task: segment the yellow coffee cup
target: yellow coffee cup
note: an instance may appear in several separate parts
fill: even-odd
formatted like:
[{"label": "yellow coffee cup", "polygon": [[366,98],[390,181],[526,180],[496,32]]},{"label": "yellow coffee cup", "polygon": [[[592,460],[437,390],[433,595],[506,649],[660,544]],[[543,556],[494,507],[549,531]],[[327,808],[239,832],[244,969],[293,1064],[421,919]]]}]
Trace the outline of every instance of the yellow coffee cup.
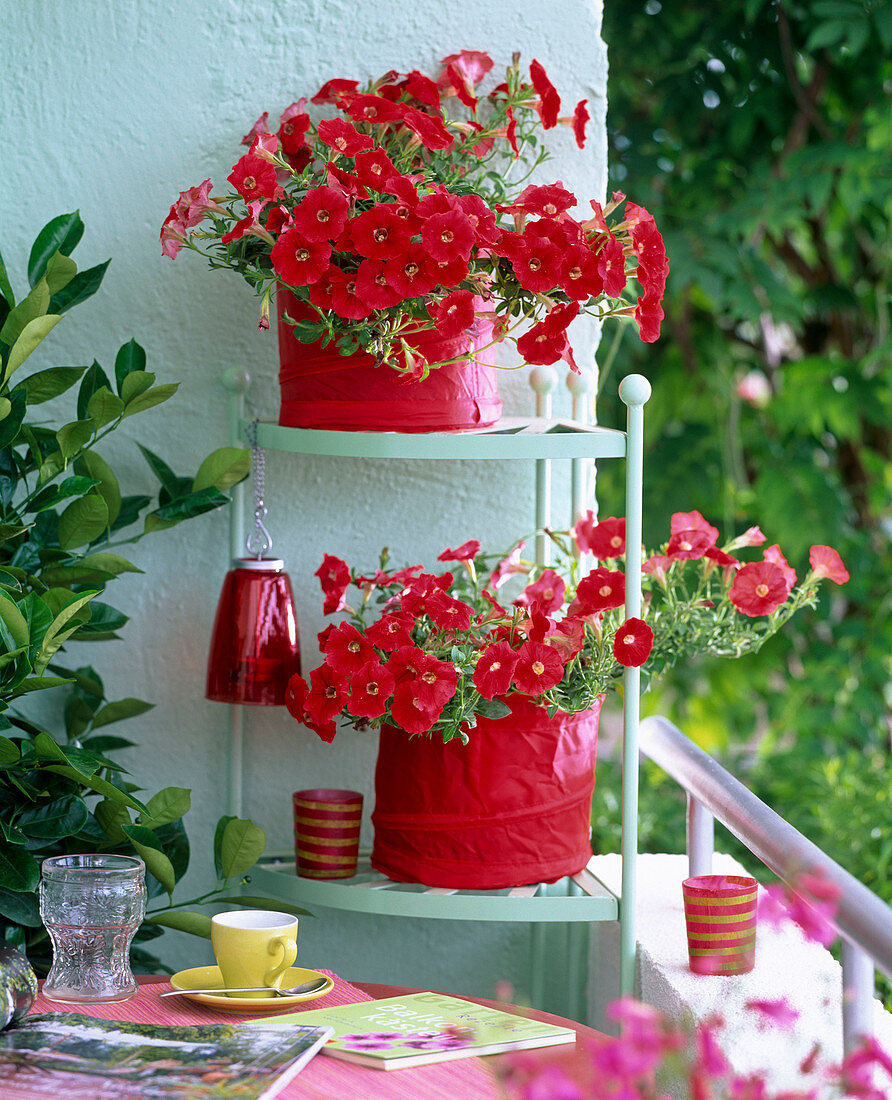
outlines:
[{"label": "yellow coffee cup", "polygon": [[[236,910],[212,916],[211,940],[214,953],[222,978],[224,988],[267,987],[279,986],[285,971],[294,964],[297,954],[298,919],[289,913],[261,910]],[[269,994],[259,992],[234,994],[240,997],[260,999]]]}]

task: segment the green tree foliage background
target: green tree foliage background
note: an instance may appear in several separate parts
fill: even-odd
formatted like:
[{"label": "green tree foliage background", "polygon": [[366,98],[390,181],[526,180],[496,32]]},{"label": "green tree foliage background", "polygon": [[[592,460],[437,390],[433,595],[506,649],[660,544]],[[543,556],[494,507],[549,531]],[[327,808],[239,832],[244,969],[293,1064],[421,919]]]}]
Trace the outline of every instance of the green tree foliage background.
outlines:
[{"label": "green tree foliage background", "polygon": [[[892,4],[887,0],[754,0],[725,4],[650,0],[641,4],[607,3],[603,31],[609,50],[610,185],[651,210],[663,232],[671,264],[663,338],[645,349],[628,329],[602,342],[599,420],[617,424],[623,416],[605,376],[638,371],[652,379],[655,393],[647,409],[645,540],[650,547],[665,540],[672,511],[698,509],[721,529],[724,539],[756,523],[802,575],[811,543],[838,548],[852,575],[848,585],[822,594],[820,608],[802,616],[753,659],[680,669],[646,702],[727,762],[779,811],[874,889],[890,898],[889,771],[892,631],[890,583],[892,386]],[[622,514],[618,475],[605,466],[598,474],[601,515]]]}]

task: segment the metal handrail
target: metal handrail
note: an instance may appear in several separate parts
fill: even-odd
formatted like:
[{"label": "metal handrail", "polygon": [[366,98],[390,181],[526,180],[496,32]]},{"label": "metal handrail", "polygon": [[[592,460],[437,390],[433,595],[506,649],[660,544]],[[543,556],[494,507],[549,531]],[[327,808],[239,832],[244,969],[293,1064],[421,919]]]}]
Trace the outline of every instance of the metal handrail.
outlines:
[{"label": "metal handrail", "polygon": [[840,889],[839,904],[833,920],[843,940],[843,1038],[846,1051],[853,1049],[860,1037],[872,1031],[874,964],[892,978],[892,908],[776,813],[665,718],[653,715],[640,723],[639,749],[688,792],[687,840],[690,875],[710,874],[713,844],[713,817],[719,821],[775,874],[795,890],[798,877],[805,872],[819,875]]}]

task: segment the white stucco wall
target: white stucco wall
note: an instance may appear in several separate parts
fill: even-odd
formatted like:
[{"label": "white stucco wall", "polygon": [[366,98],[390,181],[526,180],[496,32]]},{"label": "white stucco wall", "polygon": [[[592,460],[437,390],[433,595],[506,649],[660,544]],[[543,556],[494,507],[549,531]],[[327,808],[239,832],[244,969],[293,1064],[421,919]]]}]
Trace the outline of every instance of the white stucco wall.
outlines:
[{"label": "white stucco wall", "polygon": [[[131,493],[152,487],[133,440],[159,453],[180,473],[193,473],[202,455],[228,441],[227,407],[219,378],[229,365],[250,370],[249,414],[273,419],[277,413],[275,334],[256,331],[256,303],[247,287],[229,273],[211,272],[185,252],[174,264],[159,253],[158,229],[177,193],[209,176],[221,184],[240,151],[239,140],[265,108],[272,116],[332,76],[371,78],[389,69],[433,71],[440,57],[463,48],[488,50],[502,70],[515,50],[542,61],[569,108],[587,96],[592,117],[586,150],[579,152],[567,127],[549,135],[556,157],[542,178],[561,180],[584,201],[605,196],[606,53],[599,37],[601,0],[568,0],[560,5],[492,0],[349,2],[345,0],[220,0],[215,4],[181,5],[165,0],[0,0],[0,113],[2,252],[20,291],[31,240],[53,215],[79,208],[88,230],[75,256],[81,268],[114,258],[100,294],[68,316],[28,367],[97,360],[110,369],[118,346],[133,335],[144,346],[160,381],[182,381],[173,402],[118,433],[112,450],[132,476]],[[152,790],[171,783],[191,787],[194,807],[186,820],[194,849],[190,886],[207,884],[213,823],[226,808],[227,707],[203,699],[207,644],[221,582],[229,563],[227,514],[220,512],[139,544],[131,553],[146,575],[118,582],[113,601],[132,616],[121,643],[78,649],[76,658],[96,664],[113,698],[134,695],[155,702],[155,710],[119,730],[140,742],[129,758],[135,778]],[[432,560],[442,548],[478,536],[497,549],[532,527],[532,470],[512,464],[391,464],[271,455],[267,463],[269,522],[277,553],[285,558],[298,601],[306,670],[315,662],[315,634],[323,626],[315,569],[326,550],[359,565],[373,566],[380,546],[389,544],[395,561]],[[304,922],[302,960],[359,979],[442,985],[486,994],[501,976],[523,985],[526,931],[456,930],[323,915]],[[279,709],[255,707],[246,714],[245,811],[267,829],[271,848],[291,845],[290,794],[300,786],[355,786],[371,794],[375,740],[346,731],[328,748]],[[211,961],[196,941],[168,934],[163,951],[172,965]],[[508,411],[524,411],[524,379],[507,375],[503,390]],[[591,361],[594,332],[574,339],[581,364]]]}]

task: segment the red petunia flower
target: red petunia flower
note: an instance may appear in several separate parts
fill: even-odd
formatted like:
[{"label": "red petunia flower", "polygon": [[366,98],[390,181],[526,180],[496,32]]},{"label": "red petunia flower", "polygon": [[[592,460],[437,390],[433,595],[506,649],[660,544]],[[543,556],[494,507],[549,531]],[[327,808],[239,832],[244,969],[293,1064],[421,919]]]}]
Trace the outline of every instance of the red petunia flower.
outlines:
[{"label": "red petunia flower", "polygon": [[[306,134],[312,124],[309,115],[298,110],[290,114],[290,107],[282,115],[277,135],[283,150],[286,154],[298,154],[306,145]],[[297,103],[291,106],[297,108]]]},{"label": "red petunia flower", "polygon": [[436,151],[450,148],[454,142],[454,137],[449,132],[440,117],[434,116],[410,107],[403,107],[401,112],[402,120],[409,129],[413,131],[426,149]]},{"label": "red petunia flower", "polygon": [[576,523],[574,531],[577,544],[582,551],[591,553],[601,561],[620,557],[625,553],[626,543],[626,518],[609,517],[596,523],[590,509],[584,517]]},{"label": "red petunia flower", "polygon": [[398,610],[384,614],[366,629],[366,638],[371,644],[385,652],[392,652],[402,647],[407,647],[412,645],[411,629],[415,622],[411,615]]},{"label": "red petunia flower", "polygon": [[385,712],[388,700],[394,689],[395,682],[393,676],[386,667],[377,660],[373,660],[362,666],[352,677],[350,683],[350,697],[348,705],[350,712],[356,716],[370,719],[378,717]]},{"label": "red petunia flower", "polygon": [[580,149],[584,148],[586,139],[585,132],[587,123],[590,119],[590,115],[587,109],[587,99],[579,101],[575,108],[573,118],[573,129],[574,135],[577,145]]},{"label": "red petunia flower", "polygon": [[430,704],[420,697],[415,690],[415,682],[397,685],[394,690],[390,710],[390,714],[394,724],[409,734],[421,734],[431,729],[442,711],[443,707]]},{"label": "red petunia flower", "polygon": [[[441,60],[441,64],[446,68],[453,67],[463,80],[473,87],[480,83],[492,68],[494,63],[487,53],[480,51],[462,50],[458,53],[449,55]],[[445,86],[445,77],[441,76],[439,84],[441,88]]]},{"label": "red petunia flower", "polygon": [[320,725],[331,722],[341,712],[348,697],[348,688],[346,679],[330,666],[323,664],[310,673],[310,688],[304,700],[304,710],[311,720]]},{"label": "red petunia flower", "polygon": [[566,360],[574,372],[579,373],[565,329],[579,313],[579,303],[575,301],[554,307],[545,318],[516,341],[517,349],[527,363],[532,365],[553,363],[561,359]]},{"label": "red petunia flower", "polygon": [[355,249],[363,256],[376,259],[394,258],[403,254],[408,246],[411,236],[404,221],[396,213],[393,204],[379,203],[348,221],[348,226]]},{"label": "red petunia flower", "polygon": [[343,119],[330,119],[320,121],[317,130],[319,140],[341,154],[349,157],[353,157],[362,150],[374,148],[374,142],[371,136],[359,133],[352,124]]},{"label": "red petunia flower", "polygon": [[[436,324],[438,334],[441,339],[450,339],[466,331],[475,321],[474,295],[468,290],[457,290],[438,301],[431,301],[428,305],[428,312]],[[477,543],[478,551],[481,544]]]},{"label": "red petunia flower", "polygon": [[436,591],[429,596],[426,601],[426,613],[435,625],[442,631],[463,631],[468,629],[474,615],[474,610],[470,605],[452,597],[441,591]]},{"label": "red petunia flower", "polygon": [[255,122],[249,132],[241,138],[241,144],[250,147],[259,135],[270,133],[268,124],[269,116],[269,112],[265,110]]},{"label": "red petunia flower", "polygon": [[424,296],[430,293],[436,284],[426,263],[427,255],[422,245],[417,242],[410,242],[403,254],[384,260],[384,270],[387,281],[399,294],[402,299]]},{"label": "red petunia flower", "polygon": [[501,232],[497,226],[495,213],[479,195],[473,194],[457,196],[456,205],[468,219],[474,231],[476,245],[487,247],[496,244],[501,236]]},{"label": "red petunia flower", "polygon": [[327,273],[330,264],[331,246],[327,241],[309,241],[297,228],[289,228],[280,235],[271,249],[270,258],[276,273],[286,285],[296,287],[309,285]]},{"label": "red petunia flower", "polygon": [[392,654],[388,666],[394,676],[398,686],[411,685],[414,697],[420,700],[422,706],[437,709],[437,714],[455,693],[458,677],[457,669],[450,663],[442,661],[413,646],[399,648]]},{"label": "red petunia flower", "polygon": [[473,675],[473,682],[477,690],[483,698],[490,699],[503,695],[507,692],[511,684],[514,669],[517,662],[517,654],[507,642],[498,642],[484,649],[477,662]]},{"label": "red petunia flower", "polygon": [[437,557],[436,561],[468,561],[473,559],[480,552],[481,544],[479,540],[473,539],[465,542],[459,548],[453,549],[447,548]]},{"label": "red petunia flower", "polygon": [[379,192],[387,191],[390,180],[399,175],[395,166],[386,153],[379,147],[357,153],[354,161],[356,177],[367,187]]},{"label": "red petunia flower", "polygon": [[337,104],[342,94],[355,92],[358,88],[358,81],[336,78],[325,82],[316,94],[310,99],[313,104]]},{"label": "red petunia flower", "polygon": [[299,722],[303,723],[306,717],[304,703],[308,690],[308,685],[299,674],[293,674],[286,685],[285,698],[285,704],[289,714]]},{"label": "red petunia flower", "polygon": [[519,253],[511,258],[512,267],[518,281],[523,288],[534,293],[545,293],[556,286],[561,273],[562,257],[559,248],[543,237],[524,233],[519,248]]},{"label": "red petunia flower", "polygon": [[427,273],[434,282],[434,287],[449,288],[456,288],[469,274],[469,265],[467,260],[457,257],[456,259],[445,261],[439,261],[429,257],[427,268]]},{"label": "red petunia flower", "polygon": [[679,560],[697,560],[703,558],[708,550],[713,544],[708,535],[703,530],[682,530],[672,535],[667,545],[666,553],[669,558]]},{"label": "red petunia flower", "polygon": [[644,664],[652,651],[654,638],[653,632],[649,625],[640,619],[632,617],[626,620],[616,633],[613,644],[613,653],[618,663],[626,667],[639,667]]},{"label": "red petunia flower", "polygon": [[262,200],[254,200],[247,204],[248,213],[246,217],[238,221],[221,239],[222,243],[226,244],[247,234],[252,235],[260,235],[268,239],[267,233],[255,234],[259,226],[259,216],[264,204]]},{"label": "red petunia flower", "polygon": [[402,296],[398,290],[394,288],[388,279],[386,269],[386,260],[366,258],[360,263],[356,275],[356,284],[357,292],[363,300],[374,309],[380,310],[388,308],[397,304],[402,300]]},{"label": "red petunia flower", "polygon": [[554,647],[541,642],[526,641],[517,652],[517,662],[514,669],[513,680],[516,690],[535,697],[555,686],[563,679],[564,665],[560,655]]},{"label": "red petunia flower", "polygon": [[351,623],[341,623],[328,634],[324,647],[324,662],[343,676],[350,676],[367,663],[378,659],[374,649],[363,635]]},{"label": "red petunia flower", "polygon": [[278,183],[275,167],[267,161],[255,155],[248,153],[241,157],[236,163],[227,179],[246,201],[257,199],[277,199],[284,193]]},{"label": "red petunia flower", "polygon": [[537,580],[527,586],[514,602],[518,606],[536,609],[547,616],[563,606],[566,584],[562,577],[552,569],[545,569]]},{"label": "red petunia flower", "polygon": [[634,318],[638,327],[639,337],[643,342],[652,343],[659,339],[661,323],[664,317],[664,313],[660,299],[654,295],[649,294],[637,297]]},{"label": "red petunia flower", "polygon": [[618,239],[609,234],[606,242],[597,254],[598,271],[602,278],[605,292],[609,297],[615,298],[620,296],[625,288],[626,284],[625,259],[622,244]]},{"label": "red petunia flower", "polygon": [[422,242],[432,259],[438,262],[467,261],[475,244],[475,230],[468,218],[459,208],[426,217],[421,230]]},{"label": "red petunia flower", "polygon": [[376,124],[382,124],[397,121],[400,117],[400,110],[389,100],[383,97],[367,94],[357,94],[350,97],[349,103],[346,107],[346,112],[351,119],[358,122]]},{"label": "red petunia flower", "polygon": [[286,228],[290,227],[290,222],[291,214],[287,207],[282,204],[278,204],[275,206],[266,208],[265,221],[265,227],[269,232],[278,234]]},{"label": "red petunia flower", "polygon": [[585,614],[599,612],[622,606],[625,600],[625,575],[620,571],[609,570],[605,567],[598,567],[585,576],[578,584],[571,610]]},{"label": "red petunia flower", "polygon": [[345,594],[350,581],[350,570],[344,561],[330,554],[325,554],[322,563],[317,570],[314,575],[318,577],[325,599],[323,610],[325,614],[331,614],[341,610],[346,605]]},{"label": "red petunia flower", "polygon": [[677,512],[672,514],[670,521],[670,535],[686,531],[700,531],[706,534],[711,544],[715,544],[719,536],[719,530],[708,522],[698,510],[685,513]]},{"label": "red petunia flower", "polygon": [[413,70],[406,75],[405,82],[405,90],[412,97],[436,110],[440,110],[440,94],[436,82],[418,70]]},{"label": "red petunia flower", "polygon": [[516,573],[529,573],[531,567],[521,564],[520,556],[527,543],[521,541],[509,554],[498,563],[489,578],[489,585],[496,590],[512,575]]},{"label": "red petunia flower", "polygon": [[331,308],[339,316],[346,319],[361,319],[368,316],[372,311],[373,307],[364,300],[358,291],[356,273],[348,273],[333,265],[329,269],[328,276],[330,287]]},{"label": "red petunia flower", "polygon": [[331,187],[325,186],[309,191],[294,210],[292,225],[308,240],[319,241],[332,240],[338,237],[346,224],[349,210],[349,203],[342,191]]},{"label": "red petunia flower", "polygon": [[553,218],[570,209],[576,205],[576,196],[563,187],[561,181],[546,185],[530,185],[519,195],[513,206],[520,206],[529,213],[549,218]]},{"label": "red petunia flower", "polygon": [[530,65],[530,74],[533,86],[539,99],[536,109],[540,116],[544,130],[552,128],[557,124],[560,107],[560,96],[548,77],[544,68],[538,60],[533,59]]},{"label": "red petunia flower", "polygon": [[558,282],[567,295],[579,301],[585,301],[602,293],[604,286],[603,278],[600,272],[597,255],[583,243],[568,246],[563,252],[562,267]]},{"label": "red petunia flower", "polygon": [[505,115],[508,120],[508,124],[505,135],[508,142],[514,154],[515,158],[519,158],[519,149],[516,136],[517,128],[517,122],[511,107],[506,107]]},{"label": "red petunia flower", "polygon": [[789,565],[778,545],[775,544],[763,550],[763,560],[779,567],[784,577],[787,588],[787,594],[789,594],[796,582],[796,573]]},{"label": "red petunia flower", "polygon": [[810,548],[809,561],[811,566],[814,571],[816,579],[826,578],[838,584],[843,584],[849,580],[850,576],[837,551],[828,546],[820,545],[815,545]]},{"label": "red petunia flower", "polygon": [[368,191],[358,178],[332,163],[327,163],[326,170],[330,186],[336,184],[345,195],[363,199],[368,198]]},{"label": "red petunia flower", "polygon": [[781,567],[768,561],[745,564],[735,575],[729,594],[730,600],[739,611],[748,616],[753,617],[770,614],[786,601],[790,590]]}]

